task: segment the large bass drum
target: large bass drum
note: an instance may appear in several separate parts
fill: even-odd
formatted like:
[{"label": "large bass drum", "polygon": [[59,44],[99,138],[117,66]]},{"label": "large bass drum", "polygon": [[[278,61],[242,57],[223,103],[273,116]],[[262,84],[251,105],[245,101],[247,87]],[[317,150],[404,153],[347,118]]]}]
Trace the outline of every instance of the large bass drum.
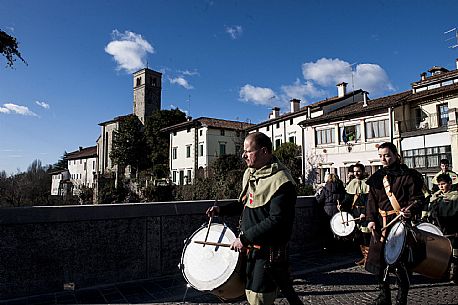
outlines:
[{"label": "large bass drum", "polygon": [[204,241],[208,231],[207,241],[228,244],[232,243],[236,238],[235,234],[224,224],[220,224],[212,223],[209,230],[207,226],[203,226],[192,234],[186,241],[182,254],[180,267],[186,281],[197,290],[209,292],[223,299],[233,299],[244,295],[244,290],[245,286],[242,274],[242,258],[241,254],[227,247],[199,244],[194,241]]},{"label": "large bass drum", "polygon": [[438,227],[433,224],[425,222],[418,224],[416,227],[421,230],[424,231],[441,236],[443,236],[443,234],[439,227]]}]

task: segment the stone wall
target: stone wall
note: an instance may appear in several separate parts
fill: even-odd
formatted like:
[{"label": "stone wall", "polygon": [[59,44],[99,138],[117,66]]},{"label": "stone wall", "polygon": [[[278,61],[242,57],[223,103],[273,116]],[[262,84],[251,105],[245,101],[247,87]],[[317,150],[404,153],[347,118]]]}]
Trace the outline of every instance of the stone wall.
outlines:
[{"label": "stone wall", "polygon": [[[192,202],[179,202],[78,206],[9,208],[0,209],[0,299],[9,299],[17,297],[60,291],[67,287],[81,288],[150,278],[179,273],[178,265],[180,261],[185,239],[209,221],[203,213],[214,201],[194,201]],[[318,225],[316,203],[314,197],[299,197],[296,209],[296,218],[291,245],[291,254],[316,248]],[[235,231],[238,217],[218,219],[228,224]],[[231,200],[218,202],[222,205],[226,204]]]}]

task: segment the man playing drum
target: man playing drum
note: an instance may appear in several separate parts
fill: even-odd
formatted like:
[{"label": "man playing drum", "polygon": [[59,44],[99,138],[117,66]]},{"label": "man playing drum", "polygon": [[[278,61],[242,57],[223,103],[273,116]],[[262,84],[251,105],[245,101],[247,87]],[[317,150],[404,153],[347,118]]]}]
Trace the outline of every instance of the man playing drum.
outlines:
[{"label": "man playing drum", "polygon": [[355,178],[348,183],[346,187],[346,195],[343,204],[346,210],[352,211],[354,218],[359,219],[357,227],[359,232],[356,234],[355,238],[359,244],[361,252],[363,256],[362,259],[356,262],[357,265],[364,265],[366,261],[368,251],[369,251],[370,232],[367,227],[367,223],[365,218],[366,212],[366,206],[369,187],[366,183],[367,178],[366,177],[364,164],[357,163],[352,166],[352,168]]},{"label": "man playing drum", "polygon": [[243,190],[239,199],[240,203],[235,203],[225,206],[214,206],[208,209],[206,213],[210,217],[217,215],[230,215],[241,213],[240,230],[240,235],[231,245],[231,249],[247,253],[246,280],[246,294],[249,304],[254,305],[260,304],[269,305],[274,303],[279,288],[291,304],[303,304],[293,289],[290,276],[286,250],[287,244],[291,236],[295,213],[296,194],[294,181],[288,169],[277,160],[272,154],[272,144],[270,138],[263,133],[255,132],[247,136],[244,142],[244,149],[242,156],[248,166],[243,177]]},{"label": "man playing drum", "polygon": [[458,230],[458,191],[452,191],[452,178],[447,173],[436,176],[439,190],[432,195],[429,206],[429,220],[434,224],[440,227],[443,234],[449,238],[452,244],[453,254],[450,269],[450,278],[454,283],[458,283],[458,236],[457,238]]},{"label": "man playing drum", "polygon": [[[369,271],[376,274],[378,280],[380,292],[373,304],[378,305],[382,305],[391,304],[391,297],[389,284],[387,277],[386,263],[383,254],[383,248],[385,244],[385,237],[388,236],[389,229],[382,231],[382,227],[384,227],[399,214],[408,219],[415,213],[420,211],[424,197],[422,191],[423,180],[421,174],[414,169],[410,169],[405,165],[400,163],[400,156],[395,145],[386,141],[378,147],[378,152],[380,161],[384,167],[374,173],[366,182],[370,187],[367,206],[367,213],[366,217],[369,222],[367,227],[372,231],[372,236],[366,268]],[[407,304],[407,298],[409,287],[409,276],[406,267],[407,259],[404,257],[393,266],[398,283],[398,292],[396,298],[396,304]]]}]

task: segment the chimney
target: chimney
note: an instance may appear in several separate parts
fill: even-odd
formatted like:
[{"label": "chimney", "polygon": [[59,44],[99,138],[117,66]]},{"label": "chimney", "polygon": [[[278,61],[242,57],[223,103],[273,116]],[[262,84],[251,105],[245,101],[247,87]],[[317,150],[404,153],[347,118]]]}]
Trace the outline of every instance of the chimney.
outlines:
[{"label": "chimney", "polygon": [[83,147],[81,146],[79,146],[79,151],[82,151]]},{"label": "chimney", "polygon": [[427,74],[428,73],[425,72],[421,73],[421,81],[425,81],[426,80],[426,76]]},{"label": "chimney", "polygon": [[346,95],[346,88],[347,84],[346,82],[342,82],[338,84],[337,83],[338,91],[338,97],[342,97]]},{"label": "chimney", "polygon": [[274,107],[273,109],[272,107],[272,112],[269,118],[269,119],[273,119],[279,117],[279,113],[280,109],[279,107]]},{"label": "chimney", "polygon": [[364,91],[363,92],[363,107],[367,107],[367,98],[368,92]]},{"label": "chimney", "polygon": [[296,99],[291,99],[290,102],[291,110],[290,112],[292,113],[298,111],[300,107],[300,100]]},{"label": "chimney", "polygon": [[307,107],[307,118],[310,119],[311,117],[311,108],[309,107]]}]

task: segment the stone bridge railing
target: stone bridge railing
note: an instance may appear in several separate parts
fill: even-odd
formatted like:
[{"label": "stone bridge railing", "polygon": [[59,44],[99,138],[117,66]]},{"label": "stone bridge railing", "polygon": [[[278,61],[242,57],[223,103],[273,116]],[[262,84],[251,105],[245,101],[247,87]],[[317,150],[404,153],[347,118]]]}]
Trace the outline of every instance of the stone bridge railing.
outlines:
[{"label": "stone bridge railing", "polygon": [[[148,203],[80,206],[5,208],[0,209],[0,300],[46,293],[62,291],[64,287],[77,289],[94,286],[158,277],[182,272],[176,267],[180,261],[184,240],[209,220],[203,213],[214,201],[193,201],[187,202]],[[296,218],[290,250],[291,254],[312,249],[317,246],[318,222],[316,200],[312,197],[299,197],[296,206]],[[235,230],[238,217],[221,219]],[[221,200],[219,204],[226,204],[231,200]]]}]

